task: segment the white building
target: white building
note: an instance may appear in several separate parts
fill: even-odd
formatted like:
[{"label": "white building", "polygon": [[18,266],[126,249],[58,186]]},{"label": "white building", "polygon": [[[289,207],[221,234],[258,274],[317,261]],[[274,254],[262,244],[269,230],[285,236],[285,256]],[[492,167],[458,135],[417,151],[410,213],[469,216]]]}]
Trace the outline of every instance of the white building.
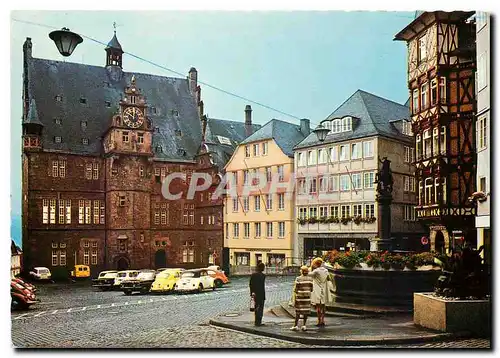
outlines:
[{"label": "white building", "polygon": [[477,107],[477,119],[476,123],[477,141],[477,191],[483,193],[487,196],[485,201],[478,200],[478,204],[476,221],[477,235],[477,246],[485,245],[486,261],[491,262],[489,258],[491,241],[490,220],[490,210],[491,196],[488,196],[490,192],[490,168],[491,164],[490,157],[490,85],[490,17],[488,13],[482,12],[476,12],[476,31],[477,71],[476,75]]},{"label": "white building", "polygon": [[319,142],[314,132],[294,148],[295,156],[295,172],[297,180],[296,199],[297,233],[294,245],[294,256],[306,260],[314,256],[321,255],[332,249],[345,250],[349,247],[356,247],[360,249],[370,249],[370,240],[377,237],[379,216],[376,199],[376,187],[375,180],[379,165],[379,159],[386,157],[390,160],[394,183],[391,232],[395,240],[395,249],[420,249],[420,239],[426,230],[415,219],[414,207],[416,203],[415,180],[413,173],[414,149],[408,107],[363,91],[358,90],[329,116],[320,123],[331,131],[323,142]]}]

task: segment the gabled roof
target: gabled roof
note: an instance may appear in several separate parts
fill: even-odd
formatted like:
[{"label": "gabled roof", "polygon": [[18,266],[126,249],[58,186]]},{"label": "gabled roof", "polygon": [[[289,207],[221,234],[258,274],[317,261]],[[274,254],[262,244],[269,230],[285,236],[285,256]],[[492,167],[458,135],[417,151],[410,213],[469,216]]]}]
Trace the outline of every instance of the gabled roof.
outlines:
[{"label": "gabled roof", "polygon": [[17,255],[22,254],[22,252],[21,248],[18,247],[12,239],[11,241],[11,255]]},{"label": "gabled roof", "polygon": [[293,157],[293,147],[307,137],[308,133],[302,133],[299,125],[294,124],[276,119],[272,119],[261,128],[243,141],[242,144],[245,144],[268,139],[274,139],[274,140],[283,152],[285,154],[290,157]]},{"label": "gabled roof", "polygon": [[[223,168],[231,157],[238,144],[242,142],[247,136],[246,128],[244,122],[240,122],[228,120],[212,118],[208,117],[205,135],[205,143],[212,154],[212,158],[219,168]],[[262,127],[260,124],[251,124],[252,134]],[[224,139],[225,138],[232,144],[227,144]]]},{"label": "gabled roof", "polygon": [[342,104],[322,122],[338,118],[342,118],[348,116],[353,117],[352,131],[333,134],[329,134],[323,143],[318,140],[316,134],[312,133],[303,141],[294,148],[296,149],[317,145],[343,141],[372,136],[381,136],[406,141],[412,141],[409,137],[403,136],[394,125],[390,123],[391,121],[409,118],[409,110],[406,106],[361,90],[358,90]]},{"label": "gabled roof", "polygon": [[[117,113],[120,101],[123,97],[125,87],[130,84],[132,75],[135,75],[137,87],[145,97],[146,103],[149,107],[156,107],[157,115],[148,110],[148,116],[152,122],[153,128],[158,127],[159,131],[154,130],[152,147],[156,160],[192,161],[201,143],[201,125],[194,95],[190,92],[187,78],[174,78],[147,74],[122,72],[120,68],[111,68],[33,58],[28,58],[29,97],[37,103],[39,120],[44,126],[42,136],[43,148],[48,150],[97,155],[102,154],[102,137],[107,129],[113,115]],[[62,143],[55,143],[53,136],[62,136]],[[83,138],[89,138],[89,145],[82,144]],[[162,147],[162,152],[154,152],[158,145]],[[82,121],[88,122],[84,129],[81,125]],[[56,124],[54,119],[61,119],[61,124]],[[62,96],[61,101],[55,100],[56,96]],[[86,104],[80,103],[80,99],[85,99]]]}]

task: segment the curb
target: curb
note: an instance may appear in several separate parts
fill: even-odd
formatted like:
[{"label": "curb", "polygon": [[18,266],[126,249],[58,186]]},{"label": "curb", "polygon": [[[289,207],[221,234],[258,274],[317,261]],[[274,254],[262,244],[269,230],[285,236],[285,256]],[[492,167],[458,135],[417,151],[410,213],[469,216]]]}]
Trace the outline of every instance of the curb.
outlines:
[{"label": "curb", "polygon": [[270,332],[262,331],[256,328],[242,327],[212,319],[210,319],[209,324],[220,327],[257,335],[304,344],[309,345],[338,346],[370,346],[374,345],[378,346],[385,345],[408,344],[413,344],[429,342],[443,341],[455,338],[463,338],[472,336],[468,332],[452,333],[441,333],[425,336],[406,338],[385,338],[381,340],[379,339],[345,339],[341,340],[337,339],[324,339],[308,337],[301,337],[291,336]]}]

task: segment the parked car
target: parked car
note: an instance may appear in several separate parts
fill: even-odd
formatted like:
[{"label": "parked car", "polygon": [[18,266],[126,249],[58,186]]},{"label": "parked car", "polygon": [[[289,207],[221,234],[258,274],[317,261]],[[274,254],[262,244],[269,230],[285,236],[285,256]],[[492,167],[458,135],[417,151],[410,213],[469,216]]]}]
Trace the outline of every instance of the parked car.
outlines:
[{"label": "parked car", "polygon": [[175,285],[174,291],[179,292],[185,292],[196,291],[201,292],[205,289],[211,288],[213,291],[215,288],[215,282],[214,278],[209,275],[207,269],[195,269],[183,271],[180,278]]},{"label": "parked car", "polygon": [[179,279],[184,269],[178,268],[172,269],[165,269],[156,275],[155,281],[153,283],[151,287],[151,293],[164,293],[173,291],[176,283]]},{"label": "parked car", "polygon": [[208,274],[212,277],[214,278],[215,283],[216,287],[221,287],[225,284],[229,283],[230,282],[226,275],[225,275],[224,271],[220,270],[215,270],[208,268],[207,267]]},{"label": "parked car", "polygon": [[28,309],[29,307],[37,302],[35,294],[30,290],[13,280],[11,280],[11,309]]},{"label": "parked car", "polygon": [[86,265],[75,265],[74,268],[75,269],[71,271],[71,277],[74,279],[86,279],[90,277],[90,267]]},{"label": "parked car", "polygon": [[128,279],[132,279],[136,277],[139,273],[139,271],[137,270],[123,270],[125,271],[120,271],[118,272],[116,277],[114,280],[113,288],[118,290],[121,289],[121,284],[124,280]]},{"label": "parked car", "polygon": [[51,280],[52,276],[50,271],[48,268],[44,267],[34,267],[29,273],[29,275],[32,279],[40,281],[45,280]]},{"label": "parked car", "polygon": [[112,289],[114,284],[115,278],[117,277],[118,271],[114,271],[112,270],[110,271],[103,271],[99,274],[98,278],[94,279],[93,282],[92,286],[101,290],[106,291]]},{"label": "parked car", "polygon": [[137,276],[133,278],[129,278],[122,281],[121,285],[121,289],[126,295],[130,295],[134,292],[146,293],[150,291],[152,285],[155,280],[156,274],[156,270],[141,270]]},{"label": "parked car", "polygon": [[28,283],[20,278],[18,277],[14,278],[11,280],[14,281],[23,286],[27,289],[29,289],[31,292],[36,293],[37,289],[36,289],[35,285]]}]

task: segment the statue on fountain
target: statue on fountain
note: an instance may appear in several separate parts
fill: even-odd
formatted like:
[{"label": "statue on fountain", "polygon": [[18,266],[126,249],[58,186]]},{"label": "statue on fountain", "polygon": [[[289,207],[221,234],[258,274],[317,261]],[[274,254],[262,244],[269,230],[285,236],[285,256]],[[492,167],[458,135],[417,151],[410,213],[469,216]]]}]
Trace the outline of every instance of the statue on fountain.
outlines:
[{"label": "statue on fountain", "polygon": [[384,195],[384,194],[389,195],[392,193],[393,187],[393,181],[392,172],[390,166],[391,161],[386,157],[381,160],[379,156],[379,162],[383,165],[376,175],[377,193]]}]

